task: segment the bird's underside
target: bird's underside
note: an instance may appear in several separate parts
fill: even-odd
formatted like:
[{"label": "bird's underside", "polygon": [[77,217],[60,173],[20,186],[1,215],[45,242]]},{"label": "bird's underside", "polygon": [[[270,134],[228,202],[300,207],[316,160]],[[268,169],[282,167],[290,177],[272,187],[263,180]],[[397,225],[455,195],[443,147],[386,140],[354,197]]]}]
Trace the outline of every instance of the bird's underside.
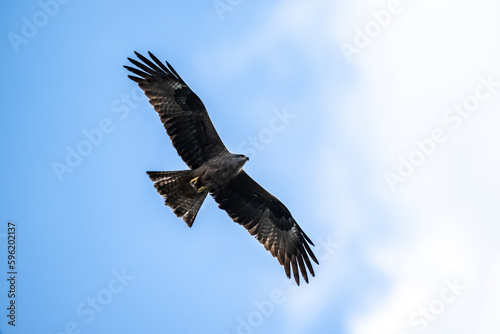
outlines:
[{"label": "bird's underside", "polygon": [[225,210],[233,220],[243,226],[262,243],[265,247],[284,267],[287,277],[291,278],[291,270],[296,282],[299,286],[299,270],[305,282],[309,282],[306,268],[313,277],[314,272],[310,259],[318,263],[309,245],[314,245],[296,222],[286,207],[245,173],[242,168],[248,158],[240,154],[233,154],[228,151],[218,135],[202,102],[167,62],[163,64],[153,54],[149,53],[151,60],[136,52],[138,60],[127,58],[135,67],[124,66],[134,74],[128,77],[138,83],[157,112],[179,155],[188,166],[189,170],[166,172],[147,172],[157,191],[165,200],[165,204],[173,209],[174,213],[181,218],[191,227],[206,196],[210,193],[221,209]]}]

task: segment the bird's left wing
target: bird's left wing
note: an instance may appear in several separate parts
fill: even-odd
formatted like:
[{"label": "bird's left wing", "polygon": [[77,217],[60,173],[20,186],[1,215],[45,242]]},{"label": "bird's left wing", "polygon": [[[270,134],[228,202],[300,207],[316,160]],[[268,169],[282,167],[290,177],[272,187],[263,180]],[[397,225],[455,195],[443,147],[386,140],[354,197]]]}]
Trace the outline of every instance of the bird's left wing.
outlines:
[{"label": "bird's left wing", "polygon": [[274,196],[268,192],[243,171],[242,171],[227,184],[215,189],[211,193],[221,209],[225,210],[232,219],[246,228],[250,234],[255,236],[273,256],[277,258],[280,264],[284,266],[287,277],[290,278],[290,265],[296,282],[299,286],[299,268],[304,280],[308,283],[307,267],[311,275],[315,276],[310,259],[317,263],[318,262],[309,245],[314,245],[296,222],[286,207]]},{"label": "bird's left wing", "polygon": [[177,152],[190,168],[197,168],[209,159],[227,150],[217,133],[201,100],[187,85],[167,61],[165,65],[149,52],[151,60],[136,52],[139,61],[129,58],[127,59],[137,67],[123,66],[133,73],[129,78],[138,83],[140,88],[144,91],[150,102],[158,113],[163,124]]}]

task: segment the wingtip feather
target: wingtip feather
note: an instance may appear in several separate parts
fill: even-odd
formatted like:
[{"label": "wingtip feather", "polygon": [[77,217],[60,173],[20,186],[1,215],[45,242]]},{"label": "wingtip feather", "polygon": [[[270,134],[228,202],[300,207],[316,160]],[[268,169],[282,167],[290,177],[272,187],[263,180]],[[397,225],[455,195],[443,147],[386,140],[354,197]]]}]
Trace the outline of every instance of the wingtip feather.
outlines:
[{"label": "wingtip feather", "polygon": [[143,80],[144,79],[140,78],[130,75],[128,75],[128,79],[129,78],[135,82],[137,83],[141,83]]}]

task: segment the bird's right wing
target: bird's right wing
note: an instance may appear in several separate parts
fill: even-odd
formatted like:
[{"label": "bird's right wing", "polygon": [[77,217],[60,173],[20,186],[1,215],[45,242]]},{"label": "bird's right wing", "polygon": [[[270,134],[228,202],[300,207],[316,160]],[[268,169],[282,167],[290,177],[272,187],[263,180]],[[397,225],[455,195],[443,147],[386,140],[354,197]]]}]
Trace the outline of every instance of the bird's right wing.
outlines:
[{"label": "bird's right wing", "polygon": [[221,209],[225,210],[234,221],[242,225],[263,244],[266,249],[282,264],[289,279],[291,266],[296,283],[299,284],[299,269],[304,280],[308,282],[307,268],[313,277],[314,271],[310,260],[319,263],[309,245],[314,245],[296,222],[286,207],[274,196],[268,192],[243,171],[242,171],[227,184],[210,192]]},{"label": "bird's right wing", "polygon": [[167,61],[166,66],[151,53],[149,55],[153,61],[136,52],[135,54],[142,62],[129,58],[128,59],[135,67],[123,66],[137,76],[129,75],[129,78],[138,83],[140,88],[144,91],[150,102],[158,113],[165,128],[177,152],[190,168],[194,169],[200,166],[209,159],[227,150],[216,131],[201,100],[185,83]]}]

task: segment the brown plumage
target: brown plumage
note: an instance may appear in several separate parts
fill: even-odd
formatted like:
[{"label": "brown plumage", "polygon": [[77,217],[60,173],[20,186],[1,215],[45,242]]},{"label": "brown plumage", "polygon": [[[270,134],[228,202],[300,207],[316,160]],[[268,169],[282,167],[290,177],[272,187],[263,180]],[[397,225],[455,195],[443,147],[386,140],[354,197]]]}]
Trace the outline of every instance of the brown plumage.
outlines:
[{"label": "brown plumage", "polygon": [[242,168],[248,158],[240,154],[232,154],[226,148],[217,133],[202,102],[168,63],[164,64],[149,52],[151,60],[135,52],[140,61],[128,58],[135,67],[124,66],[134,74],[128,77],[138,83],[157,112],[180,157],[186,162],[190,169],[185,171],[163,172],[147,172],[159,194],[165,199],[165,204],[173,209],[174,213],[181,218],[191,227],[207,194],[210,193],[221,209],[225,210],[234,221],[243,226],[263,244],[265,248],[283,265],[288,279],[292,274],[299,285],[299,271],[308,283],[307,269],[313,277],[314,271],[310,260],[319,263],[309,245],[314,245],[296,222],[286,207],[245,173]]}]

